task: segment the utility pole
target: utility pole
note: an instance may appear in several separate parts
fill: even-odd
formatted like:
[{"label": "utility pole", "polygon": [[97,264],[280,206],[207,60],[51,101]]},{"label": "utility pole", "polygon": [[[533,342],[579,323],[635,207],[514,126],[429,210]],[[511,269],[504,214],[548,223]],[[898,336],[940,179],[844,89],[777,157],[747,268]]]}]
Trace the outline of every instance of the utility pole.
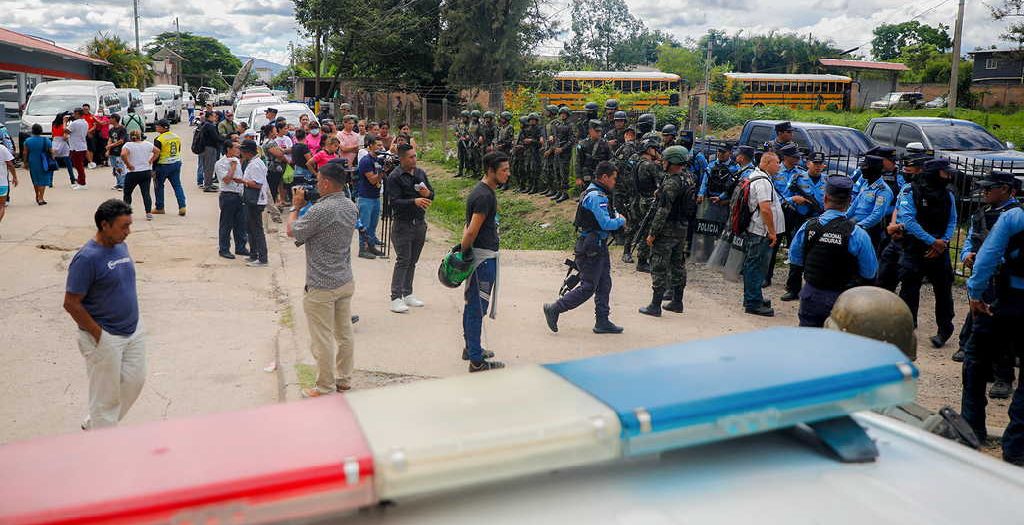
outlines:
[{"label": "utility pole", "polygon": [[[179,61],[179,65],[177,74],[178,80],[177,84],[180,86],[182,85],[182,71],[184,58],[182,54],[181,41],[180,27],[178,17],[175,17],[176,39],[176,46],[177,48],[176,53],[181,57],[181,61]],[[139,0],[135,0],[136,2]]]},{"label": "utility pole", "polygon": [[139,25],[138,4],[138,0],[133,0],[133,12],[135,36],[135,45],[137,53],[141,53],[140,48]]},{"label": "utility pole", "polygon": [[705,65],[704,86],[705,91],[703,99],[703,108],[701,120],[701,126],[702,132],[706,134],[707,111],[709,103],[710,89],[710,72],[712,57],[713,33],[709,32],[708,37],[707,52]]},{"label": "utility pole", "polygon": [[957,105],[957,95],[959,79],[959,64],[961,51],[962,31],[964,12],[964,0],[959,0],[958,12],[954,32],[950,82],[948,102],[948,111],[955,112]]}]

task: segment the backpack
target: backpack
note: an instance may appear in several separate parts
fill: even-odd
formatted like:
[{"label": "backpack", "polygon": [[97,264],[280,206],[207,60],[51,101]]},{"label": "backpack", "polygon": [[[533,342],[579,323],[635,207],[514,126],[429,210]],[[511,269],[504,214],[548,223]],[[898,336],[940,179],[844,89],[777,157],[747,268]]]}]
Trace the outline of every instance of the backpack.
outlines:
[{"label": "backpack", "polygon": [[754,211],[750,210],[749,204],[750,190],[751,183],[755,180],[767,180],[771,182],[769,178],[765,176],[757,176],[755,177],[749,177],[740,182],[732,196],[730,207],[730,224],[731,230],[734,235],[741,235],[745,232],[751,223]]},{"label": "backpack", "polygon": [[202,126],[201,128],[196,129],[194,133],[192,138],[191,149],[192,153],[199,155],[203,153],[205,149],[205,145],[203,139]]}]

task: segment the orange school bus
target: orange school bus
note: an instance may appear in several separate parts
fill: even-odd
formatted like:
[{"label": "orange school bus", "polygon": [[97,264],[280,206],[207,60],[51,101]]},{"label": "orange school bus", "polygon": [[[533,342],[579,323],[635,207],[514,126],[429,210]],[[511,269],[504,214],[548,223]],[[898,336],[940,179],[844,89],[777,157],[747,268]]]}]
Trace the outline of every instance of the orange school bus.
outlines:
[{"label": "orange school bus", "polygon": [[634,100],[629,109],[644,110],[656,105],[678,105],[681,80],[679,75],[661,72],[619,71],[562,71],[555,75],[552,90],[539,93],[538,97],[544,105],[551,104],[558,106],[565,105],[574,110],[582,110],[585,103],[584,97],[587,88],[611,85],[614,89],[624,93],[646,93],[650,95]]},{"label": "orange school bus", "polygon": [[786,106],[796,109],[825,109],[831,105],[844,110],[850,109],[852,79],[846,76],[826,74],[780,74],[758,73],[725,73],[726,81],[730,87],[736,83],[741,83],[743,92],[739,102],[734,105],[741,107]]}]

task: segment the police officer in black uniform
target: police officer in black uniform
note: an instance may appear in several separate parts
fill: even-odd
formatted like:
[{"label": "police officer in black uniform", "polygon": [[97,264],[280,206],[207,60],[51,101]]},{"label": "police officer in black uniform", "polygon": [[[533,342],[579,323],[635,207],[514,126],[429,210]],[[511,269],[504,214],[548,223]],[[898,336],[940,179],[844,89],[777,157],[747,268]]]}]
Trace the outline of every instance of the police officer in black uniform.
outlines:
[{"label": "police officer in black uniform", "polygon": [[826,319],[830,316],[832,308],[841,293],[849,288],[874,279],[877,268],[877,260],[873,245],[867,232],[846,218],[846,211],[850,203],[853,181],[845,175],[833,175],[826,180],[824,213],[806,221],[793,237],[789,253],[790,267],[802,267],[805,284],[799,291],[800,306],[798,314],[800,326],[823,327]]},{"label": "police officer in black uniform", "polygon": [[575,262],[580,274],[581,283],[553,303],[543,304],[543,312],[549,329],[555,332],[559,331],[557,325],[560,314],[580,306],[592,296],[594,297],[596,322],[592,332],[602,334],[622,333],[624,329],[609,320],[610,308],[609,301],[612,284],[607,239],[612,232],[622,228],[626,220],[615,213],[612,194],[617,174],[615,167],[611,162],[602,161],[595,167],[594,178],[584,191],[577,207],[574,223],[579,233],[574,249]]}]

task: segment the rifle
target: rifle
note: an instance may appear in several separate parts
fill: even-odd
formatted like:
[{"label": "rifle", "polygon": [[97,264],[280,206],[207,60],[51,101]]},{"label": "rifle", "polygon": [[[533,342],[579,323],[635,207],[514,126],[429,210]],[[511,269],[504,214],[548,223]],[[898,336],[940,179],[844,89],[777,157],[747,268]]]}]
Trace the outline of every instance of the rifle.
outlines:
[{"label": "rifle", "polygon": [[811,215],[817,215],[823,212],[821,205],[818,203],[817,199],[812,196],[807,194],[797,183],[797,179],[795,178],[790,183],[787,189],[792,193],[805,199],[809,202],[808,205],[811,209]]},{"label": "rifle", "polygon": [[624,247],[624,255],[627,254],[632,255],[632,250],[640,242],[644,242],[644,234],[655,215],[658,208],[655,204],[658,196],[656,196],[649,199],[649,209],[638,225],[636,231],[631,239],[629,239]]}]

